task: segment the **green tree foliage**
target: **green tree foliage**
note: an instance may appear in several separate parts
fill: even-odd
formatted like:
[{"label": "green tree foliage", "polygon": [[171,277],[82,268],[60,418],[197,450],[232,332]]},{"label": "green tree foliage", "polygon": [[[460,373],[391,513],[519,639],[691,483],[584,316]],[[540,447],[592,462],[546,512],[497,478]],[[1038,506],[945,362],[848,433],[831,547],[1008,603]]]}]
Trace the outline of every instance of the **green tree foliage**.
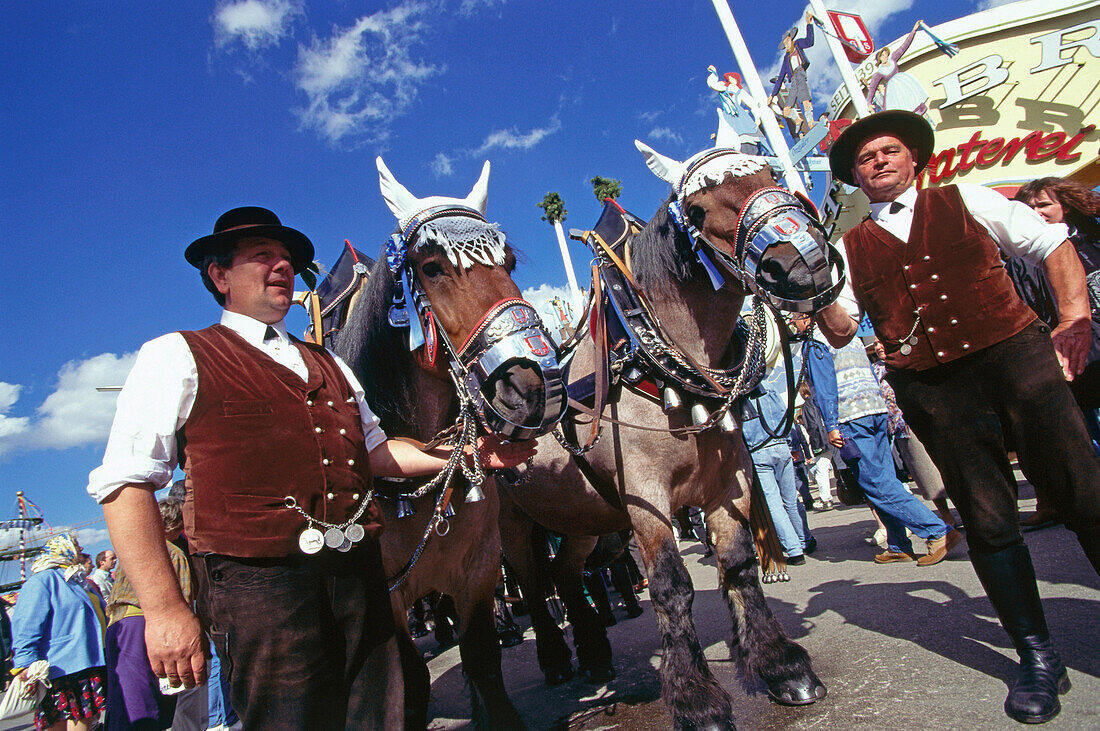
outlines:
[{"label": "green tree foliage", "polygon": [[563,201],[559,193],[555,191],[547,193],[544,197],[543,201],[536,206],[544,210],[544,215],[540,218],[552,224],[556,221],[563,222],[567,216],[567,211],[564,207]]},{"label": "green tree foliage", "polygon": [[593,190],[598,202],[602,204],[608,198],[615,200],[621,195],[621,182],[616,179],[604,178],[600,176],[596,176],[589,180],[593,186]]}]

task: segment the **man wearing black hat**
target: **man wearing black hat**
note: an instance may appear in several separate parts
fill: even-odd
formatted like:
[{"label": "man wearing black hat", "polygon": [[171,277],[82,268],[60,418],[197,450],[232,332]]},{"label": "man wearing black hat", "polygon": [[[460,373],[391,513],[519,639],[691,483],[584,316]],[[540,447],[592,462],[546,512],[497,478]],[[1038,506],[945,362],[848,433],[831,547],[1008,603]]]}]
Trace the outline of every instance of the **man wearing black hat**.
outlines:
[{"label": "man wearing black hat", "polygon": [[[1051,495],[1094,566],[1100,572],[1100,468],[1066,381],[1082,370],[1090,343],[1090,316],[1083,271],[1063,226],[1050,226],[1026,207],[981,186],[964,185],[916,190],[913,182],[933,153],[934,132],[922,116],[902,111],[886,111],[860,119],[844,130],[829,152],[833,177],[861,189],[871,201],[871,214],[844,235],[851,292],[820,313],[816,321],[836,348],[855,336],[857,310],[867,312],[886,351],[887,375],[908,424],[927,447],[966,526],[971,561],[1021,659],[1021,672],[1005,703],[1005,711],[1017,721],[1035,723],[1052,719],[1060,710],[1058,695],[1069,690],[1069,678],[1048,634],[1030,555],[1020,533],[1016,506],[1017,492],[1005,445],[1013,443],[1027,479]],[[1044,267],[1059,304],[1060,323],[1051,332],[1018,297],[1002,263],[1001,253],[1025,257]]]},{"label": "man wearing black hat", "polygon": [[[386,437],[363,398],[363,389],[345,364],[324,348],[288,337],[283,320],[292,303],[294,277],[313,260],[311,241],[262,207],[234,208],[219,218],[212,234],[193,241],[184,254],[224,310],[219,324],[201,330],[168,334],[144,345],[121,393],[103,464],[90,475],[89,492],[102,504],[114,546],[144,608],[149,659],[156,675],[189,687],[206,679],[203,627],[209,630],[231,684],[231,700],[246,729],[398,728],[402,725],[402,686],[389,599],[379,550],[380,514],[370,498],[372,475],[409,476],[439,472],[447,460]],[[182,598],[164,543],[153,492],[171,481],[177,459],[186,476],[185,531],[195,570],[200,622]],[[490,468],[514,465],[533,454],[532,444],[508,445],[486,438],[479,449]]]}]

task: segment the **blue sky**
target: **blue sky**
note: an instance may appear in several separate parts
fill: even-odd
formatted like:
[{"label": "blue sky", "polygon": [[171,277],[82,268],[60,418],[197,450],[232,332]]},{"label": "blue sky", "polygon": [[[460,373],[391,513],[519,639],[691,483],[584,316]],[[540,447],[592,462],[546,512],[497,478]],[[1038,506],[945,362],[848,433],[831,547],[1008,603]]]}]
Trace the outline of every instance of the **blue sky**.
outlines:
[{"label": "blue sky", "polygon": [[[623,181],[622,205],[648,218],[668,189],[649,173],[632,142],[636,137],[679,160],[711,144],[717,99],[704,83],[708,63],[722,72],[738,70],[710,2],[663,3],[646,0],[546,4],[517,0],[409,0],[400,4],[267,0],[167,3],[42,1],[4,4],[0,17],[10,31],[0,52],[0,129],[2,281],[9,328],[0,350],[0,518],[15,509],[15,490],[23,489],[55,526],[78,526],[89,549],[106,548],[101,512],[85,492],[87,474],[100,460],[115,400],[94,387],[121,384],[141,342],[171,330],[202,327],[217,319],[219,310],[181,254],[188,242],[210,231],[217,215],[233,206],[262,204],[313,239],[320,262],[333,263],[346,237],[373,257],[395,223],[379,193],[373,157],[381,153],[399,180],[417,195],[466,195],[486,158],[492,161],[488,212],[523,253],[516,278],[523,290],[562,291],[566,280],[551,228],[536,205],[547,191],[560,191],[568,211],[565,228],[591,226],[600,210],[587,179],[597,174]],[[889,42],[905,34],[919,16],[933,26],[995,2],[845,0],[828,7],[863,14],[877,42]],[[778,67],[780,37],[805,11],[803,2],[732,0],[732,9],[765,81]],[[819,60],[809,70],[819,112],[840,78],[829,61]],[[588,256],[575,244],[572,253],[583,285]],[[295,311],[289,327],[300,332],[305,319]]]}]

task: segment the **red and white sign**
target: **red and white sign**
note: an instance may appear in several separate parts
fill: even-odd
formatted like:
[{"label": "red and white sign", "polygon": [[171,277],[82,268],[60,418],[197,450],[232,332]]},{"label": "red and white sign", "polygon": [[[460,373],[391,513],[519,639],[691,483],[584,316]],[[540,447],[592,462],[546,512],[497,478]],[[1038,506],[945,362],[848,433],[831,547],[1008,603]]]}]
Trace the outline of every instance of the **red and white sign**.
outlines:
[{"label": "red and white sign", "polygon": [[874,43],[860,16],[831,10],[827,12],[836,33],[844,43],[845,54],[852,63],[860,63],[874,51]]}]

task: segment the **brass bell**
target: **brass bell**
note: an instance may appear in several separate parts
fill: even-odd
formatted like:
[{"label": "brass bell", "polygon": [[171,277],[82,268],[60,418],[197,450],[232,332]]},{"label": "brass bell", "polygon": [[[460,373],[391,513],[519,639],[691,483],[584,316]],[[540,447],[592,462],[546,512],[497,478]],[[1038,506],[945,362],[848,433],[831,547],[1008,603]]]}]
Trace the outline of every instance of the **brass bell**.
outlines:
[{"label": "brass bell", "polygon": [[663,390],[662,394],[663,398],[663,408],[666,413],[683,407],[683,402],[678,392],[671,387],[666,386]]},{"label": "brass bell", "polygon": [[479,485],[470,482],[466,493],[465,502],[468,503],[473,503],[483,501],[485,497],[484,493]]},{"label": "brass bell", "polygon": [[397,500],[397,516],[399,519],[409,517],[417,514],[412,501],[408,496],[399,496]]},{"label": "brass bell", "polygon": [[691,414],[694,425],[698,426],[703,424],[709,419],[710,415],[709,411],[703,404],[697,403],[691,408]]},{"label": "brass bell", "polygon": [[731,434],[737,432],[737,426],[730,410],[727,410],[719,421],[719,426],[723,432]]}]

